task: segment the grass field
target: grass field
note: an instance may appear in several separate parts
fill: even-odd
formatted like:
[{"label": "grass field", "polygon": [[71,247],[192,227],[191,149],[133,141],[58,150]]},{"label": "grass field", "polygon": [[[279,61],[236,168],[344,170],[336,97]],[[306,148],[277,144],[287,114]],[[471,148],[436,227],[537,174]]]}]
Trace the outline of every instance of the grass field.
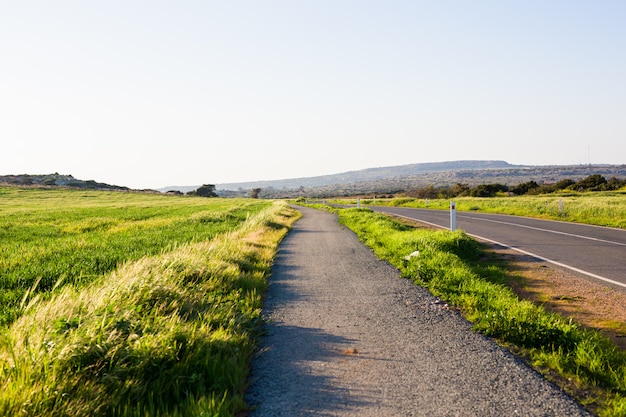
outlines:
[{"label": "grass field", "polygon": [[2,188],[0,194],[1,271],[0,284],[5,295],[2,306],[3,325],[0,340],[0,415],[57,416],[230,416],[245,408],[243,396],[250,357],[254,348],[265,282],[278,243],[296,217],[286,204],[268,201],[177,197],[145,194]]},{"label": "grass field", "polygon": [[127,261],[163,252],[182,244],[201,241],[234,228],[270,204],[262,201],[242,200],[214,200],[119,192],[77,191],[54,189],[34,189],[0,188],[0,325],[9,323],[19,316],[20,306],[27,292],[30,298],[66,284],[83,285]]}]

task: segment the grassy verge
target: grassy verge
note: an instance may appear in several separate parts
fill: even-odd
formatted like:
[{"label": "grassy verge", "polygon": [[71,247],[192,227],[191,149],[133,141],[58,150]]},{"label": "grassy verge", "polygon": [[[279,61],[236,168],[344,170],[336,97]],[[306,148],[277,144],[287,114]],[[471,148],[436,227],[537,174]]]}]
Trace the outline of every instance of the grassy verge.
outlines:
[{"label": "grassy verge", "polygon": [[[506,196],[489,198],[461,197],[451,198],[456,202],[458,211],[474,211],[515,215],[574,222],[621,228],[626,228],[626,192],[595,192],[579,193],[571,192],[566,194],[550,194],[534,196],[527,195],[521,196]],[[372,204],[449,210],[450,199],[432,199],[395,198],[391,199],[362,199],[361,204],[367,206]],[[353,199],[337,201],[342,203],[357,204]]]},{"label": "grassy verge", "polygon": [[[399,268],[403,275],[426,287],[434,294],[459,309],[475,328],[521,355],[595,412],[602,416],[626,416],[626,353],[598,332],[583,329],[568,319],[546,311],[542,307],[518,298],[508,286],[501,284],[506,274],[501,268],[484,262],[480,245],[460,231],[453,232],[418,229],[398,223],[385,216],[366,210],[348,209],[339,211],[340,221],[352,230],[381,257]],[[408,260],[404,257],[417,250],[419,255]]]},{"label": "grassy verge", "polygon": [[85,285],[66,285],[47,300],[33,300],[22,315],[0,337],[0,415],[67,416],[230,416],[245,408],[243,392],[261,307],[261,299],[276,247],[297,215],[283,203],[276,204],[250,217],[233,231],[219,234],[212,239],[182,244],[168,251],[130,261]]}]

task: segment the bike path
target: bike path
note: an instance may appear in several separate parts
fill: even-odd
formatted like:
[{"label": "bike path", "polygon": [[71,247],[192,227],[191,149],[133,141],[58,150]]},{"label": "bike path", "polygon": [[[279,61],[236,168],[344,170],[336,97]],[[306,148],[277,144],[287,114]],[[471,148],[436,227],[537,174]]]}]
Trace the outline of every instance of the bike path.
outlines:
[{"label": "bike path", "polygon": [[570,397],[515,357],[489,339],[471,330],[471,324],[421,287],[401,278],[397,269],[377,259],[371,250],[363,245],[351,231],[338,224],[335,214],[299,207],[303,215],[280,245],[270,279],[263,312],[266,321],[259,351],[253,361],[246,399],[253,409],[249,415],[258,417],[289,416],[590,416]]}]

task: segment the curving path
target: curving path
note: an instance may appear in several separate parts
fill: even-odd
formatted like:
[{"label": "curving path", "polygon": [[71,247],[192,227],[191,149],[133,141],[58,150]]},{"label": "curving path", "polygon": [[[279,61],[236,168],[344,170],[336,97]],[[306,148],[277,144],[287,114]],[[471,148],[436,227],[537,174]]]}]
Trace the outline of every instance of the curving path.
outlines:
[{"label": "curving path", "polygon": [[253,410],[249,416],[518,416],[582,416],[589,415],[573,400],[530,368],[488,339],[472,331],[469,323],[422,288],[400,277],[397,269],[381,261],[348,230],[338,224],[335,215],[302,207],[303,216],[282,243],[273,269],[263,314],[267,320],[260,350],[253,362],[247,399]]}]

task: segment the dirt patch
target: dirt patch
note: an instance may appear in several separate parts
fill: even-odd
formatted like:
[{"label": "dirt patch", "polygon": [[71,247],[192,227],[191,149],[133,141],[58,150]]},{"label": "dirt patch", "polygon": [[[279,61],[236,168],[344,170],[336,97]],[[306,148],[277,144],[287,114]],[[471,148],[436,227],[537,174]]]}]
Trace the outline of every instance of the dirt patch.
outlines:
[{"label": "dirt patch", "polygon": [[626,350],[626,291],[611,288],[592,279],[509,249],[494,245],[489,248],[496,256],[505,261],[505,267],[510,273],[509,284],[520,298],[527,299],[541,305],[547,310],[572,319],[582,326],[600,331],[616,343],[622,350]]}]

